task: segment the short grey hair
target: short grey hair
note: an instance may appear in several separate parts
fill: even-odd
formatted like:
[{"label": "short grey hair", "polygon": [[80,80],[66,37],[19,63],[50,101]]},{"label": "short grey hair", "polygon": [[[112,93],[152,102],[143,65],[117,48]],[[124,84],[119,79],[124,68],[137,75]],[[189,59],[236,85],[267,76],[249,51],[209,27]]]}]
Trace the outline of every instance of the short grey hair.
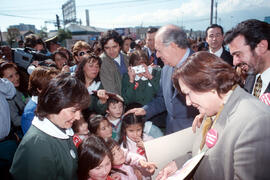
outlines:
[{"label": "short grey hair", "polygon": [[168,25],[163,27],[159,30],[159,31],[162,36],[162,42],[165,46],[169,46],[172,42],[174,43],[180,48],[184,49],[189,47],[189,41],[188,41],[186,33],[179,27],[174,25]]}]

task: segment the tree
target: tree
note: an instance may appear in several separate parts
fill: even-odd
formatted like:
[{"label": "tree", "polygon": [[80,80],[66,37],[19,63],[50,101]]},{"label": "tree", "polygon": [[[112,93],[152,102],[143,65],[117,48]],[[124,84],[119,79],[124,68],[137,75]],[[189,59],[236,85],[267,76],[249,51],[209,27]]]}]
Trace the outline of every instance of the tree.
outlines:
[{"label": "tree", "polygon": [[72,35],[70,31],[68,30],[63,29],[59,29],[58,32],[58,36],[57,34],[58,38],[58,41],[61,42],[65,40],[66,39],[71,39],[72,37]]},{"label": "tree", "polygon": [[7,41],[10,46],[11,48],[14,42],[15,43],[17,39],[20,35],[20,33],[18,29],[16,28],[9,28],[8,27],[7,32],[8,30]]},{"label": "tree", "polygon": [[41,29],[38,35],[43,39],[46,39],[48,37],[47,28],[45,27],[41,27]]}]

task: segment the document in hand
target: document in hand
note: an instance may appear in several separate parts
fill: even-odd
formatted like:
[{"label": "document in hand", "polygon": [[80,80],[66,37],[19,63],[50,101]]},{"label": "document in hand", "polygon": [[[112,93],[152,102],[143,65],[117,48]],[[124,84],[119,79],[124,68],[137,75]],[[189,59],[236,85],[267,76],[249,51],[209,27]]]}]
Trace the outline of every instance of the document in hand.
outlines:
[{"label": "document in hand", "polygon": [[181,180],[186,178],[192,171],[197,165],[203,157],[205,153],[206,152],[202,152],[200,153],[189,160],[183,165],[181,169],[177,171],[171,176],[166,179],[168,180]]},{"label": "document in hand", "polygon": [[193,142],[196,134],[193,133],[191,128],[187,128],[187,129],[182,130],[169,135],[154,139],[154,140],[144,142],[145,149],[147,157],[149,162],[155,162],[158,168],[155,172],[155,173],[152,177],[154,180],[158,173],[158,172],[170,162],[178,157],[186,155],[187,153],[192,151]]}]

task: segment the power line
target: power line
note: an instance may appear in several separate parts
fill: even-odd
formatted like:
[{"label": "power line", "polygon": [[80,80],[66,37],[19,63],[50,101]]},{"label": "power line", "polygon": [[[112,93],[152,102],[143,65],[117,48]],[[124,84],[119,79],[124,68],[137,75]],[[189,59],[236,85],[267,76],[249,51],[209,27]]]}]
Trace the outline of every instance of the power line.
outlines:
[{"label": "power line", "polygon": [[29,19],[39,19],[40,21],[40,19],[44,20],[48,20],[48,19],[37,17],[32,17],[24,16],[14,15],[10,14],[0,13],[0,16],[6,16],[13,17],[17,17]]},{"label": "power line", "polygon": [[[118,1],[103,3],[93,3],[80,5],[76,5],[76,8],[79,8],[84,7],[82,8],[91,7],[97,7],[102,6],[100,7],[109,6],[108,9],[111,6],[119,5],[121,4],[144,3],[150,3],[154,5],[156,5],[158,3],[162,3],[172,1],[176,1],[174,0],[166,0],[154,1],[154,3],[153,4],[153,0],[131,0],[127,1]],[[17,12],[24,11],[28,13],[31,12],[44,11],[48,11],[61,10],[61,8],[40,8],[42,9],[34,8],[25,9],[19,8],[20,9],[15,8],[11,9],[1,9],[0,7],[1,12],[6,12],[15,11]],[[129,5],[127,8],[132,7],[132,6]],[[137,6],[133,6],[134,7],[136,7]],[[146,4],[141,4],[144,5]]]}]

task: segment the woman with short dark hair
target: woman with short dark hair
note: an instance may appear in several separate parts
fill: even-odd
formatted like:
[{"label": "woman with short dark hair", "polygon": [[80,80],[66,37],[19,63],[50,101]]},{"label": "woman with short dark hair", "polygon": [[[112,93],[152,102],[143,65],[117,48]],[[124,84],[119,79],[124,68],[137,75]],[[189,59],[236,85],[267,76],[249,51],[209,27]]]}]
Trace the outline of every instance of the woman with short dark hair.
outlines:
[{"label": "woman with short dark hair", "polygon": [[[269,179],[270,175],[268,167],[270,166],[270,156],[269,152],[270,146],[269,142],[270,136],[270,114],[269,107],[247,92],[238,85],[241,79],[237,74],[233,67],[218,57],[208,52],[201,51],[193,54],[174,72],[173,78],[174,84],[178,90],[185,95],[187,105],[196,107],[201,113],[205,115],[201,128],[197,131],[197,135],[193,141],[192,156],[195,156],[201,152],[205,153],[203,158],[200,162],[195,170],[193,179],[207,180],[214,179]],[[187,159],[189,155],[183,155],[172,162],[161,171],[157,179],[165,178],[170,175],[183,165],[183,159]]]},{"label": "woman with short dark hair", "polygon": [[81,110],[87,107],[89,104],[90,99],[87,90],[83,84],[76,78],[67,74],[61,74],[52,80],[51,80],[47,88],[43,89],[41,93],[39,94],[38,103],[35,116],[31,126],[27,133],[23,138],[15,154],[12,166],[10,171],[14,179],[66,179],[71,179],[69,180],[77,179],[76,170],[77,172],[77,162],[78,160],[76,148],[73,142],[72,137],[74,134],[71,128],[74,121],[79,120],[81,116]]}]

